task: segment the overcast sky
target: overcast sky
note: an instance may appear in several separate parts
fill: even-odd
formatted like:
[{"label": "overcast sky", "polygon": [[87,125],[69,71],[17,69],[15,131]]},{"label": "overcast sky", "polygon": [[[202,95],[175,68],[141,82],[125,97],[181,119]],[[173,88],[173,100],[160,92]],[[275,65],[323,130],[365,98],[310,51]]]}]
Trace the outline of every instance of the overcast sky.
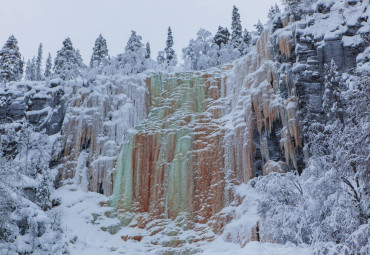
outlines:
[{"label": "overcast sky", "polygon": [[10,34],[14,34],[18,40],[21,53],[25,60],[31,58],[37,54],[37,49],[40,42],[44,45],[44,61],[49,51],[54,59],[56,53],[62,46],[62,41],[69,36],[73,43],[74,47],[80,50],[85,63],[89,62],[95,40],[101,32],[107,40],[109,54],[113,56],[122,53],[132,30],[136,30],[143,38],[143,43],[150,42],[152,50],[152,58],[156,58],[157,52],[165,47],[168,26],[171,26],[174,36],[175,50],[180,60],[182,54],[181,49],[187,45],[190,39],[194,38],[199,28],[204,28],[215,34],[219,25],[226,26],[230,29],[231,21],[232,6],[235,5],[239,8],[243,29],[253,30],[253,26],[259,18],[264,24],[267,20],[268,9],[276,2],[280,4],[280,0],[7,0],[1,0],[0,9],[0,48],[5,43]]}]

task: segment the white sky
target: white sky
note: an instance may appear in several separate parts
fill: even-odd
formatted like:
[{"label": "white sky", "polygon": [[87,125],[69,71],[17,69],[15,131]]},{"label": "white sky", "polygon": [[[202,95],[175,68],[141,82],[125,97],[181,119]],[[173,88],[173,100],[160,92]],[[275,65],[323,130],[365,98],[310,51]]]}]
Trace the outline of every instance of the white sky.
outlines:
[{"label": "white sky", "polygon": [[267,13],[270,6],[281,0],[0,0],[0,48],[4,45],[8,37],[13,33],[18,40],[20,51],[25,60],[29,59],[36,55],[39,42],[43,43],[44,49],[43,62],[49,51],[54,59],[56,53],[62,46],[62,41],[69,36],[75,48],[79,49],[86,64],[89,63],[95,40],[100,32],[106,38],[110,55],[115,56],[123,51],[132,30],[136,30],[143,38],[143,43],[150,42],[152,51],[152,58],[156,58],[157,52],[165,47],[168,26],[171,26],[174,36],[175,50],[179,60],[182,55],[181,49],[187,45],[190,39],[195,37],[199,28],[204,28],[215,34],[219,25],[228,27],[230,30],[232,8],[234,4],[239,8],[243,29],[253,30],[253,26],[259,18],[264,24],[267,20]]}]

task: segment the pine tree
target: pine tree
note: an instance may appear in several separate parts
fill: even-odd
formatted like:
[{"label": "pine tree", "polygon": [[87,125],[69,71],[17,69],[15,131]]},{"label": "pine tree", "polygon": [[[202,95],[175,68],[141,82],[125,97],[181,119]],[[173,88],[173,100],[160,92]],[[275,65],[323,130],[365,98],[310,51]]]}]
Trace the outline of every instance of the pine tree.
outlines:
[{"label": "pine tree", "polygon": [[43,45],[40,43],[38,50],[38,53],[36,61],[36,73],[35,80],[39,80],[38,81],[42,80],[42,72],[41,68],[42,62],[42,55]]},{"label": "pine tree", "polygon": [[165,51],[166,55],[166,60],[167,66],[175,66],[177,63],[177,57],[173,48],[174,43],[173,40],[172,31],[170,27],[168,29],[168,34],[166,42],[166,47],[164,51]]},{"label": "pine tree", "polygon": [[324,84],[325,90],[323,96],[323,108],[324,112],[326,112],[328,117],[332,118],[337,116],[343,123],[343,117],[342,115],[343,109],[341,97],[341,86],[340,77],[337,66],[332,59],[330,65],[325,64],[325,71]]},{"label": "pine tree", "polygon": [[22,78],[23,72],[23,66],[24,64],[21,58],[21,54],[20,54],[17,41],[15,37],[11,35],[5,44],[0,52],[0,80],[5,82],[10,81],[18,81]]},{"label": "pine tree", "polygon": [[54,74],[65,80],[68,79],[74,78],[76,77],[79,70],[83,65],[81,56],[79,52],[73,48],[72,42],[71,42],[70,38],[66,38],[63,42],[63,46],[62,49],[57,52],[57,57],[55,58],[54,65]]},{"label": "pine tree", "polygon": [[108,51],[106,41],[106,39],[100,34],[98,38],[96,39],[95,44],[91,58],[90,65],[90,67],[99,66],[104,58],[108,57]]},{"label": "pine tree", "polygon": [[44,169],[41,174],[41,179],[38,186],[37,185],[36,194],[36,201],[39,206],[44,210],[46,210],[50,208],[51,207],[51,203],[50,198],[51,194],[50,190],[51,188],[50,186],[51,182],[51,178],[48,170],[46,169]]},{"label": "pine tree", "polygon": [[292,12],[294,14],[298,14],[299,6],[303,1],[304,0],[283,0],[282,2],[285,7],[286,10]]},{"label": "pine tree", "polygon": [[281,11],[278,5],[275,3],[274,10],[275,8],[275,14],[281,13]]},{"label": "pine tree", "polygon": [[246,46],[249,47],[252,39],[252,36],[250,32],[246,29],[245,29],[243,33],[243,40]]},{"label": "pine tree", "polygon": [[237,7],[234,4],[232,14],[232,22],[231,31],[232,29],[231,38],[231,43],[232,47],[239,50],[241,54],[244,50],[244,45],[242,35],[242,28],[241,24],[240,15]]},{"label": "pine tree", "polygon": [[225,45],[228,43],[230,37],[230,33],[229,33],[228,29],[221,26],[220,27],[219,25],[218,30],[214,38],[214,42],[220,49],[223,43],[224,46]]},{"label": "pine tree", "polygon": [[276,14],[280,13],[280,9],[276,3],[275,2],[275,6],[271,6],[268,13],[268,18],[272,20],[275,16]]},{"label": "pine tree", "polygon": [[146,45],[145,57],[146,59],[150,59],[151,57],[151,51],[149,42],[147,42]]},{"label": "pine tree", "polygon": [[45,72],[44,74],[45,78],[50,78],[52,74],[52,58],[50,52],[46,61]]},{"label": "pine tree", "polygon": [[25,80],[32,81],[36,81],[37,79],[37,66],[35,57],[33,57],[31,61],[29,59],[27,62],[25,74]]},{"label": "pine tree", "polygon": [[258,35],[260,36],[264,30],[264,27],[260,20],[258,18],[258,20],[257,24],[254,25],[257,31],[257,35]]},{"label": "pine tree", "polygon": [[122,54],[118,56],[118,60],[121,64],[123,68],[123,72],[127,74],[133,74],[144,71],[145,69],[145,49],[144,49],[141,36],[137,35],[135,31],[131,31],[131,35],[129,39],[125,48],[125,52]]},{"label": "pine tree", "polygon": [[35,57],[33,57],[31,63],[31,81],[36,81],[37,79],[37,62]]},{"label": "pine tree", "polygon": [[32,65],[30,60],[28,60],[26,65],[25,74],[25,80],[30,81],[32,80]]},{"label": "pine tree", "polygon": [[164,64],[165,60],[166,60],[165,56],[165,52],[163,51],[159,51],[157,57],[157,64],[160,65]]}]

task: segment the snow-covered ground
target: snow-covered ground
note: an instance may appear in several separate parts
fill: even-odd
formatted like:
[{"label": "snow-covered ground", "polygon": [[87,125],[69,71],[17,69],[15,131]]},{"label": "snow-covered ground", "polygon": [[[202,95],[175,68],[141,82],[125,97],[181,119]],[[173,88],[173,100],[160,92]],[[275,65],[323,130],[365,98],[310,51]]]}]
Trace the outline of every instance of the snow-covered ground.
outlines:
[{"label": "snow-covered ground", "polygon": [[[144,231],[137,228],[125,227],[121,228],[117,233],[112,235],[108,231],[104,231],[100,228],[105,225],[111,225],[118,224],[118,220],[106,217],[104,213],[113,209],[106,206],[100,206],[110,199],[103,195],[93,192],[86,192],[74,185],[65,185],[56,191],[55,196],[62,198],[61,209],[63,213],[63,220],[67,237],[70,241],[70,250],[72,255],[91,255],[114,254],[128,254],[132,255],[147,254],[164,254],[165,248],[150,245],[150,238],[155,239],[155,236],[147,237],[145,241],[140,242],[131,240],[123,241],[120,236],[131,234],[139,234]],[[309,246],[284,245],[255,242],[251,242],[242,248],[238,244],[228,243],[223,240],[221,236],[211,242],[195,248],[199,250],[198,254],[202,254],[211,255],[215,254],[220,255],[226,255],[231,254],[235,255],[242,254],[255,255],[282,255],[311,254]]]}]

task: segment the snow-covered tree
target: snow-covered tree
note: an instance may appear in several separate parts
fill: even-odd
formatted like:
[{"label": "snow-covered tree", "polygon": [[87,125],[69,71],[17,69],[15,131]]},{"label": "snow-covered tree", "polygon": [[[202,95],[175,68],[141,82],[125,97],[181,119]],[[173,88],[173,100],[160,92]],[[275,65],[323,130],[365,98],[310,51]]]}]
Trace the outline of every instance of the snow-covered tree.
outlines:
[{"label": "snow-covered tree", "polygon": [[249,48],[251,43],[252,37],[252,35],[246,28],[243,33],[243,39],[244,43],[246,46],[246,48]]},{"label": "snow-covered tree", "polygon": [[36,61],[36,75],[35,80],[37,80],[39,81],[43,79],[42,74],[42,62],[43,46],[41,42],[38,49],[38,53]]},{"label": "snow-covered tree", "polygon": [[36,81],[37,79],[37,61],[35,57],[33,57],[31,61],[29,60],[27,61],[25,73],[25,80],[32,81]]},{"label": "snow-covered tree", "polygon": [[232,20],[231,31],[232,29],[231,38],[231,45],[234,47],[232,48],[238,49],[241,54],[243,53],[245,47],[244,44],[242,36],[242,29],[239,11],[237,7],[234,4],[232,14]]},{"label": "snow-covered tree", "polygon": [[131,35],[129,39],[125,48],[125,52],[117,57],[123,69],[124,74],[133,74],[141,72],[145,70],[145,50],[143,46],[142,39],[141,35],[137,35],[135,31],[131,31]]},{"label": "snow-covered tree", "polygon": [[25,75],[25,80],[30,81],[32,81],[34,76],[33,69],[34,71],[34,66],[33,68],[32,63],[29,59],[26,64]]},{"label": "snow-covered tree", "polygon": [[17,39],[12,34],[5,44],[0,52],[0,81],[6,82],[11,81],[18,81],[22,78],[23,72],[23,66],[24,64],[21,58],[21,55],[19,51]]},{"label": "snow-covered tree", "polygon": [[166,59],[165,56],[165,52],[163,51],[159,51],[157,55],[157,56],[156,60],[158,65],[162,65],[164,64]]},{"label": "snow-covered tree", "polygon": [[297,8],[299,4],[300,4],[304,1],[302,0],[282,0],[283,6],[284,4],[286,8],[289,9]]},{"label": "snow-covered tree", "polygon": [[264,26],[260,20],[258,19],[257,25],[256,23],[254,26],[256,28],[257,34],[258,35],[260,36],[264,30]]},{"label": "snow-covered tree", "polygon": [[183,49],[183,56],[185,63],[185,67],[186,65],[189,69],[196,70],[200,70],[209,68],[215,66],[217,63],[217,46],[214,42],[214,38],[212,36],[211,32],[204,29],[200,29],[197,33],[197,37],[196,40],[190,40],[189,45]]},{"label": "snow-covered tree", "polygon": [[63,46],[62,49],[57,52],[57,55],[54,61],[54,75],[59,77],[65,80],[72,79],[78,76],[79,74],[79,69],[83,67],[83,64],[81,56],[77,50],[73,48],[73,46],[70,38],[66,38],[63,42]]},{"label": "snow-covered tree", "polygon": [[145,54],[145,58],[147,59],[150,59],[151,57],[151,53],[150,44],[148,41],[146,44]]},{"label": "snow-covered tree", "polygon": [[38,185],[36,189],[36,202],[44,211],[51,208],[51,198],[50,200],[51,194],[51,178],[50,173],[48,168],[44,168],[41,173],[40,176],[40,180]]},{"label": "snow-covered tree", "polygon": [[50,52],[46,61],[44,76],[46,78],[50,78],[52,75],[52,58]]},{"label": "snow-covered tree", "polygon": [[324,85],[325,89],[323,97],[323,110],[330,118],[335,117],[339,117],[342,121],[343,108],[341,96],[341,87],[340,76],[335,62],[332,59],[330,65],[325,65],[325,70]]},{"label": "snow-covered tree", "polygon": [[108,51],[107,46],[106,39],[100,34],[98,38],[96,39],[91,58],[90,63],[90,67],[96,67],[103,63],[102,62],[103,59],[108,57]]},{"label": "snow-covered tree", "polygon": [[173,48],[174,43],[173,38],[171,27],[168,28],[168,33],[166,43],[166,47],[164,51],[166,55],[166,60],[167,66],[176,66],[177,62],[177,57],[175,52]]},{"label": "snow-covered tree", "polygon": [[227,28],[225,27],[219,26],[216,35],[214,37],[214,42],[220,49],[222,45],[227,45],[227,42],[228,44],[230,38],[230,34]]},{"label": "snow-covered tree", "polygon": [[275,2],[275,5],[270,7],[268,14],[268,18],[271,20],[273,19],[275,15],[281,12],[279,7]]}]

